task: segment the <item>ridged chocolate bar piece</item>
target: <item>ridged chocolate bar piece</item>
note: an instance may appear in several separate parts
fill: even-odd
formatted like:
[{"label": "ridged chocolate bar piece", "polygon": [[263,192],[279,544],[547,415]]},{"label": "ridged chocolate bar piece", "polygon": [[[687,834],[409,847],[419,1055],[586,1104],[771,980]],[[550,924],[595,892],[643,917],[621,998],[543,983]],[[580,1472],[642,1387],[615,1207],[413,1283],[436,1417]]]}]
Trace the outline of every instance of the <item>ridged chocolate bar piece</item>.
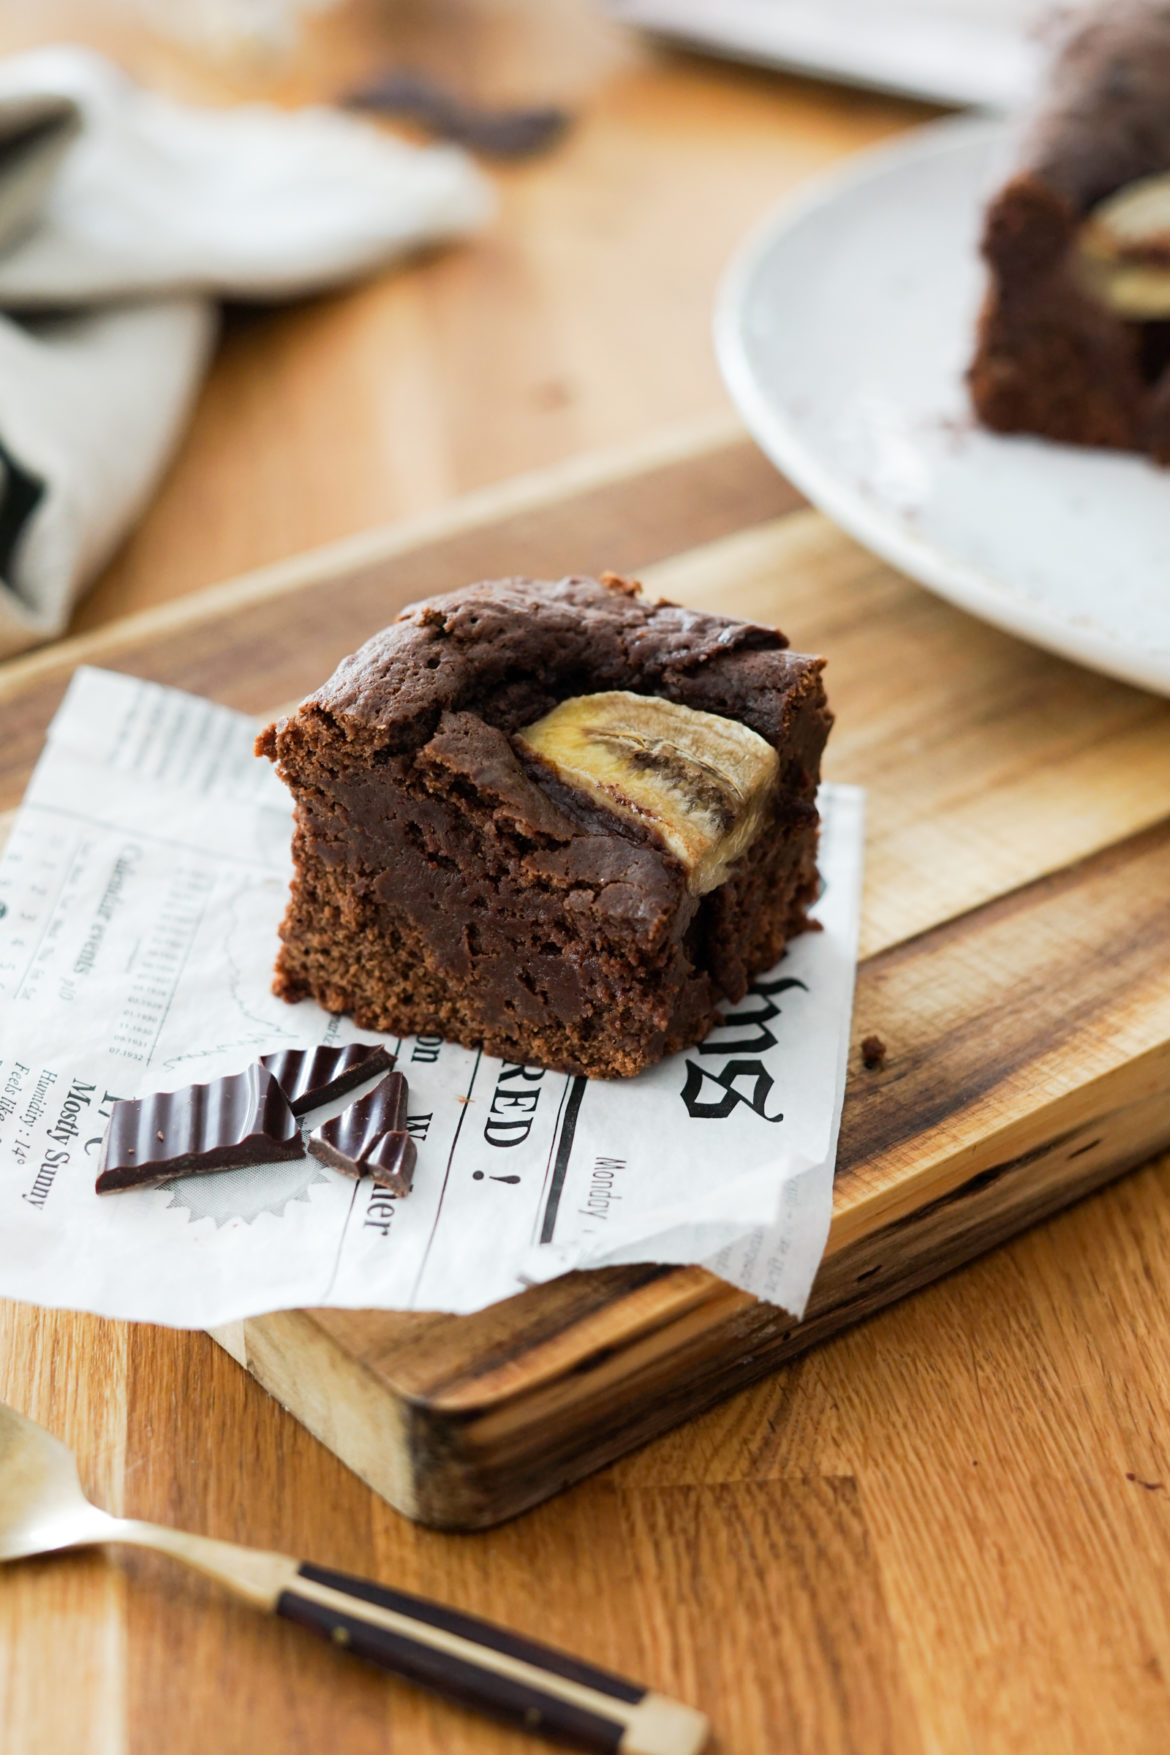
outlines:
[{"label": "ridged chocolate bar piece", "polygon": [[389,1071],[394,1063],[394,1055],[380,1045],[352,1044],[340,1048],[286,1049],[261,1057],[260,1064],[272,1074],[288,1100],[294,1116],[299,1117],[340,1097],[380,1073]]},{"label": "ridged chocolate bar piece", "polygon": [[414,1178],[414,1168],[419,1150],[409,1133],[384,1133],[380,1140],[376,1140],[362,1160],[362,1168],[371,1181],[392,1194],[409,1194]]},{"label": "ridged chocolate bar piece", "polygon": [[177,1177],[304,1157],[299,1126],[277,1081],[262,1066],[254,1065],[244,1072],[175,1091],[115,1102],[103,1145],[96,1185],[98,1194],[164,1182]]},{"label": "ridged chocolate bar piece", "polygon": [[415,1142],[406,1130],[407,1082],[401,1073],[391,1072],[367,1096],[309,1134],[308,1150],[322,1162],[356,1178],[365,1175],[394,1194],[405,1195],[411,1187],[416,1158]]}]

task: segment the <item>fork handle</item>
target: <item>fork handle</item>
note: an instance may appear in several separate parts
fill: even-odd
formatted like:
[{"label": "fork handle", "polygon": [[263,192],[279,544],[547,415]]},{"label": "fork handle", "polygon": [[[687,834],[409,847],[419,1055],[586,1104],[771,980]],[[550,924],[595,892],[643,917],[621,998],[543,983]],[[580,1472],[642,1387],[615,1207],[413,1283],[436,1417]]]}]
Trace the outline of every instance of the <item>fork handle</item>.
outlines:
[{"label": "fork handle", "polygon": [[440,1604],[303,1562],[277,1598],[275,1612],[388,1670],[472,1707],[487,1710],[525,1729],[603,1755],[698,1755],[708,1742],[707,1718],[693,1709],[556,1650]]}]

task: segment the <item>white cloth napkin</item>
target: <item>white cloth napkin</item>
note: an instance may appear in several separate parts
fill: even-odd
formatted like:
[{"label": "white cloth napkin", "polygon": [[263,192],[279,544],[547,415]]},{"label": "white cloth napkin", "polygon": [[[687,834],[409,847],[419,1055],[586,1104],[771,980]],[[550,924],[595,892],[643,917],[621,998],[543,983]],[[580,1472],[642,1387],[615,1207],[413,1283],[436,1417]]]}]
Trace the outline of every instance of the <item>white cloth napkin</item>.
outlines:
[{"label": "white cloth napkin", "polygon": [[214,111],[183,106],[137,87],[101,57],[79,48],[55,46],[0,63],[0,562],[0,656],[60,633],[76,598],[143,506],[169,457],[206,365],[215,331],[215,297],[275,299],[313,292],[366,272],[411,249],[473,230],[491,215],[490,188],[464,154],[452,148],[416,149],[386,137],[368,124],[324,108],[287,113],[261,104]]}]

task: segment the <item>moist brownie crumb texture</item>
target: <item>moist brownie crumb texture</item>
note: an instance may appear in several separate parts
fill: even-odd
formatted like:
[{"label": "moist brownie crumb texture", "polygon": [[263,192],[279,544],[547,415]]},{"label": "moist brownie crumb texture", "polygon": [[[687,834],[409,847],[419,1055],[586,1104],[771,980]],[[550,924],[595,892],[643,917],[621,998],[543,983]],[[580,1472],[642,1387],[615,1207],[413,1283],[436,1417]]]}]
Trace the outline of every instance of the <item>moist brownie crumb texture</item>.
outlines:
[{"label": "moist brownie crumb texture", "polygon": [[1111,0],[1076,31],[1055,64],[1050,91],[1029,132],[1018,169],[990,205],[982,245],[991,273],[969,380],[975,409],[983,424],[1002,432],[1029,432],[1070,443],[1147,451],[1170,463],[1170,321],[1128,321],[1092,294],[1077,274],[1076,245],[1082,225],[1100,202],[1142,179],[1170,170],[1170,6],[1143,0]]},{"label": "moist brownie crumb texture", "polygon": [[[275,760],[295,799],[294,876],[273,988],[290,1002],[308,996],[374,1030],[436,1035],[504,1057],[596,1076],[627,1076],[706,1035],[720,1001],[740,999],[753,976],[774,965],[815,896],[818,764],[830,723],[818,659],[793,655],[775,630],[640,599],[624,581],[569,578],[556,583],[510,580],[475,586],[413,606],[342,664],[325,686],[258,739],[257,751]],[[681,865],[653,835],[557,779],[514,735],[566,699],[605,690],[652,695],[743,722],[774,747],[781,761],[762,829],[718,889],[692,894]]]}]

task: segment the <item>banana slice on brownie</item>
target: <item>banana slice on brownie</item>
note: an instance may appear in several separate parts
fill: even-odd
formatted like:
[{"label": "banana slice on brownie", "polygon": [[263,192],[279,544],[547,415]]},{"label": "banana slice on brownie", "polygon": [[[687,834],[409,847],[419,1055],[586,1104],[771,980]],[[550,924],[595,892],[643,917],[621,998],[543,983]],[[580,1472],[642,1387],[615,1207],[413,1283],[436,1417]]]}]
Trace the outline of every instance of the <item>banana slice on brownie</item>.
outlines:
[{"label": "banana slice on brownie", "polygon": [[572,697],[515,735],[518,741],[550,767],[562,781],[588,794],[595,802],[651,829],[685,869],[692,893],[704,894],[723,883],[733,862],[748,849],[762,825],[765,805],[779,774],[779,757],[771,745],[743,723],[657,697],[617,690]]}]

